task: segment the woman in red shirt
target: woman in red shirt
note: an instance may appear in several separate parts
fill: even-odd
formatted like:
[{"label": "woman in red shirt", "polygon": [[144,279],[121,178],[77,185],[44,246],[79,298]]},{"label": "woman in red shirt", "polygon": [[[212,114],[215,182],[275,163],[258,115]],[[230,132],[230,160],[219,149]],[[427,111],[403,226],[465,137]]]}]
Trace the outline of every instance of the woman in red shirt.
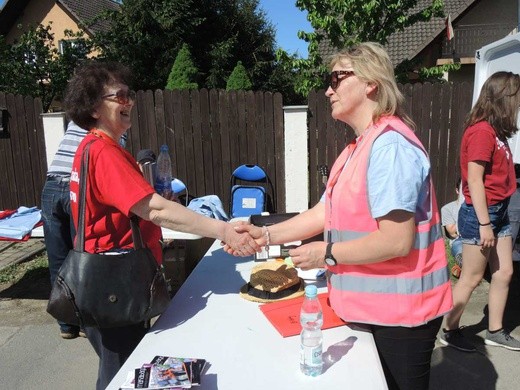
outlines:
[{"label": "woman in red shirt", "polygon": [[459,211],[458,222],[459,233],[463,243],[463,265],[460,279],[453,290],[454,308],[446,317],[446,327],[441,333],[441,343],[469,352],[477,351],[475,347],[464,338],[459,323],[464,309],[473,291],[482,279],[488,262],[492,274],[488,297],[489,321],[485,341],[487,345],[499,346],[512,350],[520,350],[520,341],[515,339],[504,329],[502,323],[512,272],[512,247],[511,230],[507,210],[510,196],[516,191],[516,183],[512,153],[506,140],[517,132],[517,119],[520,102],[520,76],[510,72],[496,72],[484,83],[481,93],[465,124],[466,129],[462,139],[460,160],[464,201]]},{"label": "woman in red shirt", "polygon": [[[140,217],[140,226],[144,243],[153,252],[157,262],[163,261],[159,240],[161,236],[160,226],[175,230],[220,239],[235,248],[243,255],[250,255],[261,248],[246,234],[238,234],[232,225],[223,221],[205,217],[188,209],[180,204],[166,199],[157,194],[141,173],[134,158],[118,144],[118,139],[131,127],[131,114],[135,99],[135,93],[129,89],[131,74],[125,66],[115,63],[89,62],[77,69],[67,88],[65,103],[68,116],[82,128],[89,129],[89,133],[78,147],[72,167],[70,186],[71,196],[71,208],[76,228],[78,223],[78,205],[81,156],[86,145],[90,143],[85,216],[85,251],[91,253],[106,253],[133,250],[133,243],[129,217],[133,215]],[[100,390],[106,387],[147,331],[143,322],[128,326],[103,328],[85,327],[85,333],[100,359],[96,389]]]}]

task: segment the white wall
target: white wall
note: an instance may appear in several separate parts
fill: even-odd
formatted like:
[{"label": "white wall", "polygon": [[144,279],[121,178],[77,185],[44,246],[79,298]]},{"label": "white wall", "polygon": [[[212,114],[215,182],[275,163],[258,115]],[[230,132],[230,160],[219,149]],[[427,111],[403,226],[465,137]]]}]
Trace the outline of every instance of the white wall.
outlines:
[{"label": "white wall", "polygon": [[307,106],[284,106],[284,113],[285,139],[285,176],[286,198],[286,212],[300,212],[308,209],[309,195],[308,182],[309,182],[307,137]]},{"label": "white wall", "polygon": [[66,129],[65,112],[59,112],[57,113],[46,113],[42,114],[43,122],[45,145],[46,149],[47,169],[52,161],[62,139],[64,135]]}]

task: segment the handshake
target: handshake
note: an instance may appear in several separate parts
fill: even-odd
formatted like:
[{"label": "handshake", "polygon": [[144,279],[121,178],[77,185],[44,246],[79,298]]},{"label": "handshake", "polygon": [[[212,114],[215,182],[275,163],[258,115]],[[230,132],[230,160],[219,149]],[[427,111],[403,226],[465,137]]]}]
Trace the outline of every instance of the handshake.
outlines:
[{"label": "handshake", "polygon": [[[257,226],[245,221],[238,221],[227,224],[230,228],[228,234],[222,242],[224,251],[235,256],[249,256],[262,251],[262,247],[269,252],[269,245],[274,244],[281,244],[292,241],[297,240],[292,233],[289,225],[283,224],[285,229],[281,230],[281,226],[277,224],[268,226]],[[314,241],[295,248],[291,248],[284,254],[290,256],[295,267],[305,270],[325,267],[325,256],[327,243],[323,241]]]},{"label": "handshake", "polygon": [[269,233],[266,227],[259,227],[245,221],[239,221],[235,222],[231,222],[232,231],[230,234],[230,238],[222,241],[223,248],[226,252],[235,256],[249,256],[262,251],[262,247],[268,246],[270,243]]}]

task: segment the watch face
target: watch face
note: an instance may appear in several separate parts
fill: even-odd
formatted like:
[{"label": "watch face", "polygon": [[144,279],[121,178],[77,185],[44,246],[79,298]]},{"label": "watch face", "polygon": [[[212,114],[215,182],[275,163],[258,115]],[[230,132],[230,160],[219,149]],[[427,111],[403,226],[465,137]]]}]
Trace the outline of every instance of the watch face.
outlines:
[{"label": "watch face", "polygon": [[335,259],[331,258],[327,258],[329,257],[325,258],[325,263],[330,266],[338,265],[337,264],[337,263]]}]

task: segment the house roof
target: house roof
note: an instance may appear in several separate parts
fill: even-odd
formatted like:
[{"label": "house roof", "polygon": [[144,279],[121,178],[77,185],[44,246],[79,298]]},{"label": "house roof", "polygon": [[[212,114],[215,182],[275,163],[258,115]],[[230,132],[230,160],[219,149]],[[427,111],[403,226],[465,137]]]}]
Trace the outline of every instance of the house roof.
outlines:
[{"label": "house roof", "polygon": [[[406,28],[402,31],[396,32],[389,36],[387,44],[385,46],[394,65],[397,65],[406,59],[412,59],[431,43],[437,36],[443,32],[446,27],[444,17],[435,17],[427,22],[418,22]],[[445,15],[451,15],[452,22],[473,4],[480,0],[444,0],[445,7],[444,11]],[[328,40],[323,40],[319,46],[319,51],[323,58],[333,54],[337,51],[330,46]],[[431,0],[419,0],[416,7],[423,8],[432,2]]]},{"label": "house roof", "polygon": [[[117,10],[120,6],[117,2],[110,0],[91,0],[87,1],[67,0],[56,0],[76,22],[81,27],[91,34],[95,34],[97,31],[108,29],[108,23],[105,19],[88,28],[86,26],[88,22],[105,10]],[[0,12],[0,34],[6,35],[12,29],[22,13],[31,0],[7,0]]]},{"label": "house roof", "polygon": [[57,3],[61,3],[66,10],[71,13],[81,27],[92,33],[100,31],[108,30],[109,24],[107,20],[101,20],[87,29],[86,24],[99,14],[106,10],[116,10],[120,8],[120,5],[114,1],[110,0],[91,0],[87,1],[67,0],[57,0]]}]

